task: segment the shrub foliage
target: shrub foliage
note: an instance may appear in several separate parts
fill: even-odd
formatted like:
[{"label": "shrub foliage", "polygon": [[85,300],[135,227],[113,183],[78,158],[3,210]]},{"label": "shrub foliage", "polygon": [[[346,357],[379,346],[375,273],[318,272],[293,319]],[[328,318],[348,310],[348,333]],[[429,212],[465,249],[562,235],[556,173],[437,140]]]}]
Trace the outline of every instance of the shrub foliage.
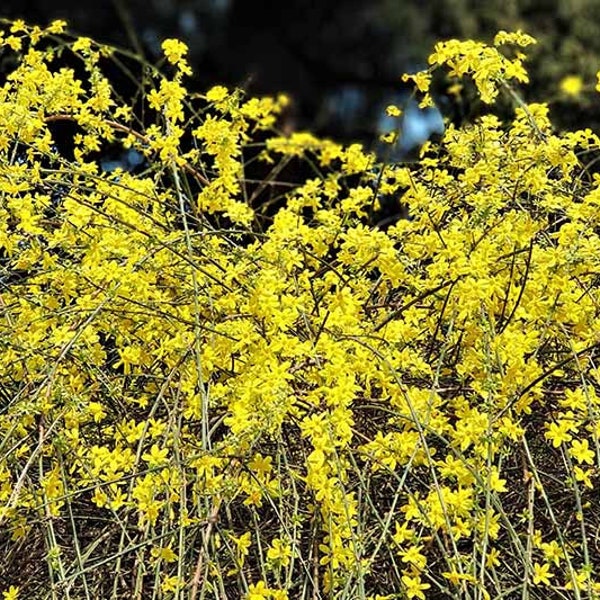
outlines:
[{"label": "shrub foliage", "polygon": [[[600,593],[598,480],[600,419],[598,352],[600,324],[600,178],[593,170],[600,139],[589,130],[561,133],[553,129],[546,104],[523,104],[513,85],[527,80],[522,49],[535,41],[525,34],[500,32],[492,44],[453,41],[437,44],[427,71],[410,75],[424,104],[432,75],[471,80],[490,110],[461,129],[449,126],[440,144],[427,146],[415,164],[381,164],[359,145],[342,146],[306,133],[280,134],[275,123],[287,99],[251,98],[219,86],[202,95],[187,90],[186,45],[166,39],[163,72],[144,63],[136,97],[121,98],[106,75],[107,64],[127,70],[130,57],[85,38],[70,38],[59,21],[44,30],[18,22],[6,25],[1,37],[4,78],[0,93],[0,539],[0,582],[6,598],[247,598],[251,600],[297,598],[597,598]],[[405,207],[407,217],[376,227],[375,216],[383,200]],[[116,148],[136,158],[134,167],[102,168],[101,154]],[[287,186],[280,177],[289,163],[303,166],[302,182]],[[494,101],[513,104],[513,119],[504,123],[492,113]]]}]

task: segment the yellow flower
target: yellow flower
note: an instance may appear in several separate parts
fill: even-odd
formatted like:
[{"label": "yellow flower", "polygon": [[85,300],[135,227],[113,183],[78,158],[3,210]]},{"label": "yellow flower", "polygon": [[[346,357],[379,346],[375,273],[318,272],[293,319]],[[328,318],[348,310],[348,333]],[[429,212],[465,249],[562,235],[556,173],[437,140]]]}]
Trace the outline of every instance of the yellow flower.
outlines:
[{"label": "yellow flower", "polygon": [[496,35],[494,39],[494,45],[514,44],[523,47],[537,43],[537,40],[531,36],[519,30],[515,32],[508,32],[501,30]]},{"label": "yellow flower", "polygon": [[227,88],[221,85],[217,85],[212,87],[206,94],[206,99],[210,102],[219,103],[226,99],[229,94],[229,92]]},{"label": "yellow flower", "polygon": [[152,558],[159,560],[163,560],[168,563],[173,562],[177,560],[177,554],[168,546],[164,547],[156,547],[152,548],[151,552]]},{"label": "yellow flower", "polygon": [[381,142],[385,143],[392,144],[396,142],[399,136],[398,137],[398,132],[394,131],[393,131],[386,134],[382,134],[379,138]]},{"label": "yellow flower", "polygon": [[92,44],[92,39],[85,37],[79,37],[74,43],[72,47],[72,52],[80,52],[86,54],[90,52]]},{"label": "yellow flower", "polygon": [[415,545],[409,547],[406,551],[400,551],[399,553],[402,558],[402,562],[411,564],[420,570],[424,568],[427,562],[426,558],[420,551],[422,548],[422,546],[413,546]]},{"label": "yellow flower", "polygon": [[486,557],[486,568],[492,568],[496,567],[500,565],[500,553],[497,548],[492,548],[488,553]]},{"label": "yellow flower", "polygon": [[404,542],[412,539],[415,535],[414,530],[409,528],[408,524],[405,521],[401,526],[397,521],[395,524],[395,532],[392,538],[395,543],[399,545],[403,544]]},{"label": "yellow flower", "polygon": [[576,571],[572,574],[572,578],[565,585],[565,589],[570,590],[576,589],[578,590],[582,590],[586,587],[590,577],[589,571],[582,569],[578,571]]},{"label": "yellow flower", "polygon": [[574,473],[576,481],[582,482],[584,485],[590,489],[593,489],[593,484],[591,480],[592,471],[589,469],[584,470],[580,467],[576,465],[574,468]]},{"label": "yellow flower", "polygon": [[249,585],[248,593],[245,600],[267,600],[271,594],[270,590],[267,586],[264,581],[260,581],[256,584]]},{"label": "yellow flower", "polygon": [[22,38],[15,36],[8,36],[4,41],[5,44],[9,46],[14,50],[17,51],[21,50],[22,46]]},{"label": "yellow flower", "polygon": [[165,39],[162,44],[161,47],[167,59],[170,63],[175,65],[179,63],[184,56],[186,56],[188,49],[187,45],[179,40],[175,39]]},{"label": "yellow flower", "polygon": [[270,456],[264,457],[260,454],[256,454],[252,460],[248,464],[249,468],[259,476],[265,476],[269,474],[272,470],[272,457]]},{"label": "yellow flower", "polygon": [[560,89],[565,95],[573,97],[578,97],[581,93],[584,86],[583,81],[581,77],[577,75],[570,75],[563,78],[560,83]]},{"label": "yellow flower", "polygon": [[533,569],[533,584],[537,585],[541,584],[550,585],[550,578],[554,576],[553,574],[549,572],[550,566],[548,563],[541,565],[536,562]]},{"label": "yellow flower", "polygon": [[548,425],[547,430],[544,435],[545,435],[546,439],[550,440],[555,448],[558,448],[563,442],[567,442],[571,441],[572,437],[568,431],[569,427],[568,426],[567,421],[563,420],[558,423],[552,423]]},{"label": "yellow flower", "polygon": [[104,406],[100,403],[92,401],[88,406],[89,411],[95,422],[98,423],[102,421],[106,416],[106,412]]},{"label": "yellow flower", "polygon": [[270,560],[283,566],[288,566],[292,555],[292,551],[289,545],[276,538],[272,542],[271,546],[267,552],[267,558]]},{"label": "yellow flower", "polygon": [[161,590],[165,593],[174,593],[178,591],[182,584],[182,581],[176,576],[171,576],[165,575],[161,584]]},{"label": "yellow flower", "polygon": [[63,20],[53,20],[47,28],[46,31],[53,34],[62,34],[67,26],[67,22]]},{"label": "yellow flower", "polygon": [[168,448],[160,449],[158,445],[154,444],[151,448],[149,453],[145,453],[142,455],[142,459],[147,462],[150,468],[158,467],[168,462],[168,455],[169,451]]},{"label": "yellow flower", "polygon": [[20,19],[14,21],[10,28],[10,32],[12,33],[16,33],[23,32],[27,31],[27,27],[24,21]]},{"label": "yellow flower", "polygon": [[410,80],[414,81],[417,89],[421,92],[428,92],[431,81],[431,74],[427,71],[421,71],[414,74],[404,74],[401,80],[405,82]]},{"label": "yellow flower", "polygon": [[454,566],[453,566],[451,571],[445,572],[442,573],[442,576],[450,581],[453,584],[458,586],[461,581],[476,582],[475,578],[471,574],[463,573],[458,572]]},{"label": "yellow flower", "polygon": [[563,551],[560,545],[554,540],[550,542],[546,543],[541,543],[540,547],[544,554],[545,559],[553,563],[557,566],[559,566],[560,562],[565,556]]},{"label": "yellow flower", "polygon": [[506,484],[506,480],[501,478],[499,474],[497,469],[493,467],[490,472],[488,481],[490,489],[497,492],[504,492],[508,491]]},{"label": "yellow flower", "polygon": [[595,455],[592,449],[589,448],[589,443],[587,439],[582,440],[574,440],[571,444],[569,451],[570,455],[576,460],[580,463],[586,463],[590,465],[594,464],[594,459]]},{"label": "yellow flower", "polygon": [[447,91],[447,93],[453,96],[458,99],[459,98],[464,87],[463,84],[459,83],[454,83],[454,84],[448,87],[446,91]]},{"label": "yellow flower", "polygon": [[405,574],[402,578],[402,581],[405,586],[407,595],[409,599],[414,598],[418,598],[421,600],[425,600],[425,596],[423,590],[429,589],[431,585],[427,583],[421,583],[420,575],[410,576]]},{"label": "yellow flower", "polygon": [[20,587],[16,586],[12,586],[12,584],[8,590],[3,592],[3,600],[18,600]]},{"label": "yellow flower", "polygon": [[176,39],[167,39],[162,43],[161,47],[169,63],[178,67],[180,73],[188,75],[192,72],[185,58],[188,52],[188,48],[186,44]]},{"label": "yellow flower", "polygon": [[243,565],[245,561],[245,557],[248,556],[250,547],[252,543],[252,536],[251,532],[247,532],[238,537],[231,535],[230,537],[232,541],[236,544],[236,556],[239,563]]}]

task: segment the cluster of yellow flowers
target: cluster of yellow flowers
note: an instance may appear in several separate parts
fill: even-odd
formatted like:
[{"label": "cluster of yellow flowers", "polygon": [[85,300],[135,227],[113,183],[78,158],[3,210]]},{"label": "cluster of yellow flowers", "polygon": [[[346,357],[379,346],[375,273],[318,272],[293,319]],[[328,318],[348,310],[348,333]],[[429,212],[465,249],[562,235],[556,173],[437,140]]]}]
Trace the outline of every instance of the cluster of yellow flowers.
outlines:
[{"label": "cluster of yellow flowers", "polygon": [[[434,70],[473,78],[484,102],[492,102],[503,88],[517,104],[512,121],[505,124],[491,113],[461,128],[449,125],[440,146],[425,146],[417,164],[380,164],[358,144],[347,147],[300,132],[284,137],[275,128],[287,98],[251,99],[218,85],[201,98],[188,92],[183,77],[190,74],[184,43],[169,39],[162,45],[172,78],[150,69],[143,119],[114,91],[102,67],[117,52],[85,38],[70,39],[59,21],[44,29],[8,23],[0,43],[14,65],[0,89],[0,542],[6,549],[6,598],[28,597],[243,598],[254,600],[296,598],[357,598],[496,597],[538,586],[577,598],[599,598],[597,489],[600,460],[600,372],[596,364],[600,342],[600,180],[589,157],[600,149],[600,140],[592,131],[554,132],[546,105],[517,102],[508,81],[527,81],[521,53],[511,61],[500,52],[505,44],[525,46],[534,41],[524,34],[498,34],[494,45],[453,41],[437,45],[429,71],[411,76],[426,99]],[[101,171],[97,156],[109,143],[136,151],[146,161],[142,172]],[[309,165],[311,175],[282,196],[264,197],[290,160]],[[368,220],[385,197],[407,207],[409,216],[382,230]],[[32,556],[37,543],[47,560],[27,582],[10,566],[24,546]],[[247,176],[251,144],[259,132],[262,146],[252,157],[272,172],[258,185]],[[56,126],[73,123],[72,154],[56,148]],[[82,68],[57,67],[66,54]]]}]

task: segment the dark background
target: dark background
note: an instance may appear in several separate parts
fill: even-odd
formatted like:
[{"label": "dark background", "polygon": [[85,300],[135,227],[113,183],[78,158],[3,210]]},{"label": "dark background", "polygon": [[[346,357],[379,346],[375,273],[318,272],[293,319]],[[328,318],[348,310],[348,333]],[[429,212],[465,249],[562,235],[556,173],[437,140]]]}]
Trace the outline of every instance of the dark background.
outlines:
[{"label": "dark background", "polygon": [[[435,41],[452,37],[472,38],[490,41],[499,29],[522,29],[540,39],[528,64],[533,79],[525,94],[528,100],[550,101],[555,122],[562,128],[590,126],[598,130],[600,96],[593,91],[596,71],[600,70],[600,0],[432,0],[428,1],[376,0],[100,0],[5,0],[0,8],[0,15],[43,25],[56,18],[67,19],[71,32],[87,35],[100,41],[136,49],[155,62],[160,56],[160,42],[167,37],[177,37],[189,44],[196,89],[203,90],[217,83],[244,87],[250,94],[289,93],[293,101],[289,126],[298,129],[307,129],[342,141],[359,140],[370,144],[382,127],[380,116],[384,106],[405,99],[408,89],[400,80],[401,73],[423,68]],[[590,91],[573,99],[560,93],[560,79],[571,74],[581,74]],[[440,88],[437,99],[443,112],[468,118],[469,109],[455,107]],[[433,125],[423,122],[417,127],[426,130],[440,124],[432,117]]]}]

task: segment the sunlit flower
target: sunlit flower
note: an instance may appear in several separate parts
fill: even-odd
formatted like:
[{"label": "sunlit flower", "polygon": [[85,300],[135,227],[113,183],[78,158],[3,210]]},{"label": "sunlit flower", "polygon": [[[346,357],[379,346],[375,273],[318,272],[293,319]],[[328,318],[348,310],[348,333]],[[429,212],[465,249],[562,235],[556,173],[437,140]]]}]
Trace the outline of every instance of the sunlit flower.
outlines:
[{"label": "sunlit flower", "polygon": [[560,82],[560,88],[563,93],[568,96],[577,98],[576,97],[580,96],[582,91],[583,91],[584,85],[583,81],[581,77],[577,75],[570,75],[563,78]]}]

